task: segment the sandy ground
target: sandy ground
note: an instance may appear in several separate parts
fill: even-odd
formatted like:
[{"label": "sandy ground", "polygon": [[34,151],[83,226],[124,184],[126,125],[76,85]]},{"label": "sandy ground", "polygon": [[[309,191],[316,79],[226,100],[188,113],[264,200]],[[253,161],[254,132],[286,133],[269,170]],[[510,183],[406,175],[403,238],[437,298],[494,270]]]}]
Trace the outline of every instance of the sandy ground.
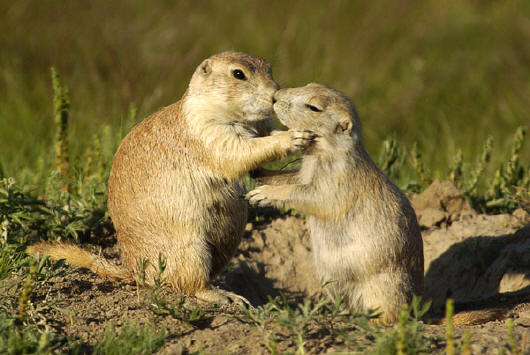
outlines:
[{"label": "sandy ground", "polygon": [[[432,196],[433,192],[428,190],[423,194],[412,198],[423,228],[425,263],[425,296],[434,300],[429,318],[434,319],[442,314],[446,296],[454,298],[458,312],[497,309],[496,318],[477,325],[456,327],[456,334],[460,340],[465,328],[470,331],[472,343],[471,349],[474,354],[496,354],[501,346],[509,354],[506,319],[514,318],[516,338],[524,353],[530,353],[530,234],[530,216],[520,209],[509,215],[478,215],[460,198],[449,193]],[[198,322],[186,322],[161,312],[153,312],[149,296],[151,291],[127,284],[114,284],[104,280],[84,269],[75,269],[65,275],[54,277],[37,289],[33,298],[35,320],[41,319],[56,332],[67,335],[85,344],[86,351],[100,337],[107,323],[112,322],[118,326],[133,321],[141,323],[149,322],[168,332],[168,340],[161,353],[191,353],[202,349],[205,353],[268,354],[267,345],[271,329],[257,327],[245,321],[243,312],[233,305],[210,308]],[[269,296],[284,294],[292,304],[319,293],[320,287],[313,268],[309,235],[303,218],[299,216],[280,216],[247,225],[247,232],[227,271],[216,279],[216,285],[243,295],[255,306],[263,305]],[[320,353],[360,349],[326,331],[326,327],[311,325],[306,339],[305,348],[308,353]],[[436,353],[442,353],[445,325],[425,325],[425,332],[432,337],[428,345]],[[296,351],[296,345],[292,337],[281,337],[282,329],[274,329],[280,336],[278,351]],[[103,252],[108,258],[117,258],[119,251],[112,237],[105,241]],[[186,302],[186,307],[207,307],[190,298]],[[178,297],[166,291],[166,298],[173,303]],[[367,334],[358,331],[360,343]],[[448,190],[439,186],[437,192]]]}]

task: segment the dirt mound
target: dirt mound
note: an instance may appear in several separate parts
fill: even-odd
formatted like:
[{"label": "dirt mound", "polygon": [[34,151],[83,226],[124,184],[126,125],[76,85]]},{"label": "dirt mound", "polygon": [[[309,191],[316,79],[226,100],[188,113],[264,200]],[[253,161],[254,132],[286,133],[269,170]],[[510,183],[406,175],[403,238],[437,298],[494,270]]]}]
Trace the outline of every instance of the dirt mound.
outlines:
[{"label": "dirt mound", "polygon": [[242,241],[234,259],[233,270],[224,276],[224,282],[236,292],[244,296],[255,306],[267,302],[267,295],[275,296],[281,293],[294,297],[301,297],[312,294],[319,290],[319,283],[314,272],[309,234],[306,228],[304,219],[290,216],[275,219],[267,223],[247,226],[248,231]]},{"label": "dirt mound", "polygon": [[[509,215],[489,215],[453,214],[468,208],[452,209],[450,203],[435,204],[447,214],[446,222],[423,231],[426,279],[425,295],[433,299],[433,309],[441,311],[445,298],[452,297],[458,302],[457,309],[484,309],[493,307],[510,309],[505,314],[516,318],[515,326],[518,342],[530,323],[530,217],[522,211]],[[47,286],[37,289],[33,302],[36,306],[35,310],[55,331],[83,342],[87,352],[91,352],[91,347],[102,335],[106,325],[112,321],[118,326],[132,322],[155,324],[170,335],[161,353],[189,353],[202,350],[211,353],[268,354],[269,332],[241,321],[241,311],[234,306],[223,306],[207,312],[199,322],[191,323],[171,316],[168,310],[160,309],[150,298],[149,291],[132,285],[110,283],[83,269],[76,269],[68,274],[54,277],[47,282]],[[241,245],[226,272],[217,278],[216,284],[245,296],[256,306],[267,302],[268,297],[283,293],[293,305],[320,290],[313,265],[310,239],[303,217],[286,216],[259,223],[249,224]],[[505,346],[506,325],[502,319],[484,325],[470,326],[473,353],[496,353],[499,346]],[[345,345],[328,336],[323,338],[308,338],[306,345],[311,353],[321,352],[331,346],[342,349]],[[107,257],[117,256],[117,247],[108,241],[103,251]],[[444,335],[444,326],[427,326],[427,334]],[[179,296],[165,290],[167,305],[174,305]],[[295,344],[285,340],[282,344],[283,350],[296,350]],[[192,297],[186,300],[186,307],[192,309],[198,304]],[[435,351],[440,351],[441,345],[433,342]],[[456,328],[457,337],[462,335],[462,329]]]},{"label": "dirt mound", "polygon": [[420,194],[412,195],[411,202],[417,214],[419,224],[423,227],[427,228],[443,224],[449,224],[465,216],[472,216],[477,214],[471,207],[469,203],[464,197],[462,192],[451,183],[447,181],[443,181],[435,180],[431,185]]},{"label": "dirt mound", "polygon": [[446,297],[450,297],[462,302],[492,296],[499,293],[512,292],[520,290],[530,285],[530,224],[512,215],[499,215],[493,216],[479,215],[474,217],[455,222],[450,227],[428,230],[423,233],[426,277],[425,282],[425,296],[433,299],[433,306],[435,310],[440,310]]},{"label": "dirt mound", "polygon": [[[500,293],[519,291],[530,285],[530,229],[529,220],[507,215],[478,215],[466,217],[442,228],[433,228],[423,231],[425,262],[425,297],[433,299],[433,309],[440,311],[447,297],[454,298],[456,302],[468,302],[472,300],[487,298]],[[286,217],[273,220],[269,223],[255,226],[245,237],[236,256],[233,270],[224,276],[224,283],[233,290],[247,297],[253,304],[258,305],[267,301],[267,295],[276,295],[281,292],[294,296],[308,296],[318,291],[320,287],[313,265],[309,235],[303,219],[296,217]]]}]

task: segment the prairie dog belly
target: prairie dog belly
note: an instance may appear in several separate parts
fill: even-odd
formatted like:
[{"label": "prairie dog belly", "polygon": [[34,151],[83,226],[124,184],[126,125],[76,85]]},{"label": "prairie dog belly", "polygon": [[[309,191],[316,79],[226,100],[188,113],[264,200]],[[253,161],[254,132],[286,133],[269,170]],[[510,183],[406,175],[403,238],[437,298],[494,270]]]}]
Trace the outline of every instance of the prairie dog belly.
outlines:
[{"label": "prairie dog belly", "polygon": [[[347,219],[339,222],[326,222],[310,216],[308,220],[316,268],[318,274],[322,281],[342,280],[357,281],[368,278],[372,275],[385,269],[392,258],[392,248],[385,247],[385,239],[372,227],[360,225],[355,219],[351,220]],[[396,244],[395,239],[392,244]]]}]

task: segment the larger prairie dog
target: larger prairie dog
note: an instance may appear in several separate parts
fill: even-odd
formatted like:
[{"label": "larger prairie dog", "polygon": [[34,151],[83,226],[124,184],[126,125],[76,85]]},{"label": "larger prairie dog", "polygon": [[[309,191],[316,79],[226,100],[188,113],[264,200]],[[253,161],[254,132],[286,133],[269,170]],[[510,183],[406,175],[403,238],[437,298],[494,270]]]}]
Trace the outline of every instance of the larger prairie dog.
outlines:
[{"label": "larger prairie dog", "polygon": [[[241,179],[245,173],[266,162],[280,158],[307,145],[312,138],[311,133],[293,130],[260,137],[256,125],[273,113],[273,95],[279,87],[272,77],[270,65],[261,59],[237,52],[224,52],[204,60],[194,72],[187,90],[181,100],[153,114],[135,127],[123,140],[113,160],[108,187],[108,208],[117,233],[117,239],[121,249],[122,268],[71,245],[40,243],[30,247],[30,253],[47,253],[53,258],[66,258],[71,264],[88,267],[103,276],[118,279],[129,279],[139,272],[139,262],[145,260],[156,266],[160,254],[166,259],[166,270],[164,275],[176,291],[196,296],[207,301],[224,303],[237,300],[238,296],[228,292],[211,288],[209,284],[211,277],[225,266],[239,244],[247,218],[247,208]],[[151,283],[157,272],[154,266],[146,269],[146,280]]]},{"label": "larger prairie dog", "polygon": [[314,131],[318,137],[313,145],[306,149],[298,176],[299,184],[273,186],[263,185],[249,192],[247,196],[253,204],[282,206],[286,204],[307,215],[316,271],[322,282],[328,282],[326,289],[332,298],[343,297],[353,311],[377,308],[382,314],[378,322],[391,323],[397,321],[401,305],[410,302],[414,294],[422,296],[424,275],[423,244],[415,213],[404,193],[379,169],[364,149],[361,136],[361,123],[352,102],[339,92],[319,84],[309,84],[305,87],[279,90],[275,95],[276,101],[274,108],[279,120],[291,129]]}]

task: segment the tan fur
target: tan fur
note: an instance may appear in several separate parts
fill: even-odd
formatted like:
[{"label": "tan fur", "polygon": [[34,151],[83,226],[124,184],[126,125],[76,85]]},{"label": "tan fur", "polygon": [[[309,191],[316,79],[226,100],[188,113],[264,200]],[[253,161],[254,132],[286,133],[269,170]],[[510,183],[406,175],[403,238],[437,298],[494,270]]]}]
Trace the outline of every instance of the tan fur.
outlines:
[{"label": "tan fur", "polygon": [[[457,326],[466,325],[477,325],[502,318],[509,311],[504,308],[491,308],[482,310],[466,311],[456,314],[451,318],[453,324]],[[437,324],[446,324],[446,319],[444,318]]]},{"label": "tan fur", "polygon": [[294,170],[280,171],[269,170],[262,168],[258,168],[250,173],[250,176],[259,184],[277,185],[288,184],[294,184],[298,182],[298,171]]},{"label": "tan fur", "polygon": [[361,124],[352,102],[342,94],[319,84],[310,84],[305,87],[279,90],[275,95],[277,102],[273,107],[281,122],[291,129],[313,130],[318,137],[313,145],[306,150],[298,176],[299,184],[274,186],[264,185],[246,194],[251,203],[280,206],[287,205],[307,215],[317,273],[322,282],[328,282],[326,289],[332,298],[343,297],[352,310],[378,309],[382,314],[378,322],[386,324],[395,322],[398,318],[401,305],[411,301],[413,294],[423,295],[423,244],[415,213],[407,198],[375,164],[363,147],[361,136]]},{"label": "tan fur", "polygon": [[[155,265],[160,254],[167,259],[166,277],[176,291],[217,302],[226,301],[226,296],[209,288],[209,280],[227,264],[240,241],[247,218],[246,202],[240,197],[245,193],[242,178],[245,173],[265,162],[280,158],[308,144],[312,134],[295,130],[259,137],[260,122],[272,114],[273,95],[279,87],[272,77],[270,65],[261,59],[237,52],[223,52],[203,61],[192,76],[188,89],[180,101],[158,111],[136,126],[123,140],[113,160],[108,187],[108,208],[117,232],[123,266],[134,274],[138,273],[138,263],[141,258]],[[83,253],[80,260],[75,261],[67,255],[62,255],[73,264],[90,264],[90,257]],[[146,281],[151,283],[156,275],[156,267],[149,267],[146,273]],[[247,79],[241,81],[233,75],[235,69],[243,71]]]},{"label": "tan fur", "polygon": [[62,243],[55,243],[39,242],[28,247],[28,252],[30,255],[34,255],[38,253],[41,257],[47,255],[54,260],[66,259],[74,265],[80,267],[88,268],[105,278],[116,281],[127,280],[131,280],[132,278],[130,271],[115,264],[107,260],[103,257],[93,254],[74,245]]}]

